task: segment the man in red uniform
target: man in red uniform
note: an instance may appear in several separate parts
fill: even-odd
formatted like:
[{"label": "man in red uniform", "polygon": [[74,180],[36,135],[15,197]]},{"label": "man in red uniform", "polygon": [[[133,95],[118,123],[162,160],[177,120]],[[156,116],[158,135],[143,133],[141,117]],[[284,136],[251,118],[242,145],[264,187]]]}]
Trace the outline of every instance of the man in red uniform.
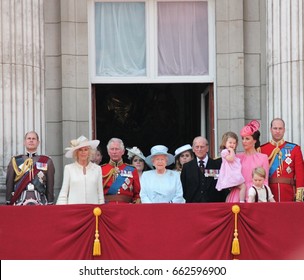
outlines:
[{"label": "man in red uniform", "polygon": [[261,152],[268,155],[270,167],[269,174],[269,185],[276,201],[278,202],[291,201],[303,201],[304,195],[304,167],[303,158],[300,146],[296,144],[288,142],[283,139],[285,132],[285,122],[279,118],[274,118],[271,123],[270,131],[273,139],[261,146]]},{"label": "man in red uniform", "polygon": [[105,201],[107,203],[139,203],[140,201],[139,192],[140,194],[140,185],[139,176],[136,168],[130,165],[124,163],[122,157],[124,155],[125,151],[124,145],[122,140],[118,138],[113,138],[108,141],[107,149],[110,159],[109,163],[102,165],[103,182]]}]

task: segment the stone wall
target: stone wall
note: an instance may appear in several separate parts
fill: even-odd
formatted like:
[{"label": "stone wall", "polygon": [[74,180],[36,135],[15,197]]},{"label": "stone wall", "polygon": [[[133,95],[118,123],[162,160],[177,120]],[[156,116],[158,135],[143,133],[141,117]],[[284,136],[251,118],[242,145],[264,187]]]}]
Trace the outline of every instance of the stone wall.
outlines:
[{"label": "stone wall", "polygon": [[[267,118],[266,114],[267,110],[266,99],[266,63],[265,59],[266,53],[266,21],[265,16],[266,14],[264,1],[256,0],[234,0],[232,1],[216,0],[216,53],[217,67],[216,78],[217,122],[218,142],[220,145],[222,134],[229,130],[236,132],[238,134],[243,125],[247,122],[253,119],[258,119],[261,123],[262,142],[267,140]],[[239,150],[243,149],[240,144]]]}]

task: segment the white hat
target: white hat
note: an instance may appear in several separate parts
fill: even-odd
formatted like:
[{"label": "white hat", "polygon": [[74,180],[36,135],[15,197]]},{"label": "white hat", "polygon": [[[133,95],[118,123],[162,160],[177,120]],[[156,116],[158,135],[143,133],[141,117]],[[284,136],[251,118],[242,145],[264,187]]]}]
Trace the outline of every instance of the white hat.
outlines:
[{"label": "white hat", "polygon": [[137,156],[144,160],[145,160],[145,157],[140,149],[134,146],[135,147],[130,148],[126,148],[128,152],[127,155],[128,155],[128,159],[131,160],[132,157]]},{"label": "white hat", "polygon": [[89,146],[93,149],[96,149],[100,142],[99,140],[92,140],[90,141],[83,135],[78,138],[70,141],[71,146],[64,149],[67,151],[65,155],[65,157],[70,158],[74,157],[73,156],[74,151],[83,147],[85,147]]},{"label": "white hat", "polygon": [[156,145],[151,148],[151,155],[147,157],[146,158],[146,162],[149,166],[153,166],[152,159],[154,156],[159,155],[166,155],[168,160],[167,165],[167,166],[172,164],[173,162],[174,164],[174,157],[173,155],[168,153],[168,148],[166,146],[162,145]]},{"label": "white hat", "polygon": [[180,154],[186,151],[191,150],[192,150],[192,148],[190,144],[185,144],[187,145],[184,145],[180,147],[175,150],[175,157],[179,156]]}]

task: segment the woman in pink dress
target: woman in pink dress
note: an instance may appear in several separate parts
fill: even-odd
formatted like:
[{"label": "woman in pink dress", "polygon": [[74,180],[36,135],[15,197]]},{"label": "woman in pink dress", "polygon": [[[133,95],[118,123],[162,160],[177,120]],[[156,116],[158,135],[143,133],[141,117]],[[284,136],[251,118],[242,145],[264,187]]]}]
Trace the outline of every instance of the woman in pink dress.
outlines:
[{"label": "woman in pink dress", "polygon": [[240,159],[236,157],[235,151],[237,147],[238,141],[238,136],[233,132],[229,131],[229,132],[224,133],[220,147],[221,151],[222,162],[219,174],[219,177],[217,181],[216,188],[219,192],[223,189],[239,188],[239,202],[245,202],[246,188],[245,183],[244,185],[245,180],[243,176],[241,171],[242,167],[241,166]]},{"label": "woman in pink dress", "polygon": [[[249,188],[253,185],[252,178],[252,170],[257,167],[262,167],[265,169],[267,176],[266,176],[264,184],[268,185],[269,164],[267,155],[257,152],[257,148],[260,147],[260,134],[259,129],[260,125],[258,121],[252,121],[242,128],[241,132],[242,142],[244,152],[235,155],[240,159],[242,167],[242,174],[245,180],[246,190],[246,199],[247,201]],[[230,192],[227,197],[226,202],[239,202],[239,188],[232,188]]]}]

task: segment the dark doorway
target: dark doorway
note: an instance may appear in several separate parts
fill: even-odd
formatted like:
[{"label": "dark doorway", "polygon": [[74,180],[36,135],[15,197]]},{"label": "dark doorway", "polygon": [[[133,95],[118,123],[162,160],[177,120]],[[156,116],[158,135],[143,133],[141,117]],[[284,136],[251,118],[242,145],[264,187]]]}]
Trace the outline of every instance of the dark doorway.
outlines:
[{"label": "dark doorway", "polygon": [[194,137],[201,134],[201,102],[202,94],[208,86],[208,84],[104,84],[94,85],[93,92],[95,92],[96,136],[101,142],[103,154],[103,162],[108,162],[108,156],[106,150],[106,145],[110,138],[117,137],[122,139],[126,147],[138,146],[146,156],[150,155],[150,150],[152,146],[159,144],[165,145],[169,148],[169,152],[173,154],[176,148],[187,143],[191,144]]}]

